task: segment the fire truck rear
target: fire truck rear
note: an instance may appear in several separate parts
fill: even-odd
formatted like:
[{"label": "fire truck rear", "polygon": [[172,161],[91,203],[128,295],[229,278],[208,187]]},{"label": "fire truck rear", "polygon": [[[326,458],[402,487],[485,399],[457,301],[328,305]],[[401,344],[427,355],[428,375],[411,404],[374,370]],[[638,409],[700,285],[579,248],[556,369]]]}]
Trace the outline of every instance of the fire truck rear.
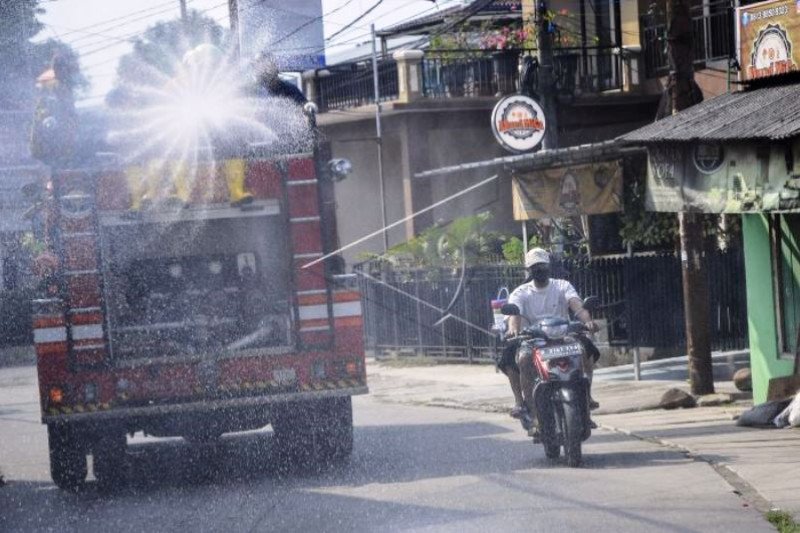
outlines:
[{"label": "fire truck rear", "polygon": [[48,298],[35,301],[34,331],[43,423],[47,424],[52,478],[59,487],[73,490],[87,478],[87,455],[93,455],[93,474],[100,483],[115,483],[125,476],[127,436],[140,431],[152,436],[181,436],[190,441],[210,441],[225,433],[273,425],[277,450],[302,450],[317,460],[340,460],[349,457],[353,444],[351,395],[366,393],[360,297],[325,261],[306,267],[332,248],[330,210],[325,208],[326,167],[316,152],[283,156],[252,156],[240,162],[251,203],[232,207],[224,179],[211,172],[196,177],[188,202],[178,207],[130,210],[136,203],[129,173],[122,166],[52,172],[47,213],[51,248],[58,260]]}]

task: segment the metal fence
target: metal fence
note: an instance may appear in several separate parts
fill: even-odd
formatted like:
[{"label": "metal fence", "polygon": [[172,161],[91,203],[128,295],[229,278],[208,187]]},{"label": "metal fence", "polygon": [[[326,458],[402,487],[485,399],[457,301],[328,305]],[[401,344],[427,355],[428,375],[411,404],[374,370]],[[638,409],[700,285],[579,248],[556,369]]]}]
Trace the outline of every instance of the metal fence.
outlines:
[{"label": "metal fence", "polygon": [[[470,360],[490,358],[495,350],[495,339],[489,330],[493,320],[490,304],[501,287],[513,288],[523,282],[524,272],[520,266],[496,265],[473,267],[468,270],[464,289],[451,311],[453,317],[441,322],[442,312],[454,298],[460,278],[460,272],[447,269],[391,269],[382,264],[366,263],[356,267],[364,310],[366,348],[379,353],[396,352],[409,354]],[[655,255],[592,260],[588,262],[565,262],[554,265],[554,275],[570,280],[582,296],[595,295],[601,302],[594,316],[607,322],[610,344],[685,349],[685,333],[680,260],[674,255]],[[744,349],[748,345],[745,285],[743,259],[740,249],[707,255],[711,299],[710,312],[713,350]]]},{"label": "metal fence", "polygon": [[[321,111],[360,106],[375,102],[373,66],[371,61],[363,61],[328,67],[329,75],[318,77],[318,94],[316,103]],[[398,73],[395,59],[378,60],[379,95],[381,101],[393,100],[398,97]]]},{"label": "metal fence", "polygon": [[[423,82],[423,94],[429,98],[477,97],[512,93],[518,90],[520,54],[536,53],[532,50],[511,50],[499,51],[477,50],[458,50],[436,51],[427,50],[422,62]],[[584,48],[559,48],[554,51],[554,75],[558,91],[563,94],[573,94],[577,91],[586,92],[596,92],[620,88],[622,84],[622,58],[612,47],[588,47]]]}]

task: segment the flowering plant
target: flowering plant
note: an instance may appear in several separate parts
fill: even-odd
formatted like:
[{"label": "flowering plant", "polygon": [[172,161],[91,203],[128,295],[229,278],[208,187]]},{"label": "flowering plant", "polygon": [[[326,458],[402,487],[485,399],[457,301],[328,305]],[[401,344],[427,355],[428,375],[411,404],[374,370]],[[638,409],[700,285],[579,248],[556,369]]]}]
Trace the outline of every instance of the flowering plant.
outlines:
[{"label": "flowering plant", "polygon": [[480,38],[480,48],[490,50],[504,50],[524,48],[531,34],[529,30],[525,28],[514,28],[505,26],[497,30],[494,30],[483,33]]}]

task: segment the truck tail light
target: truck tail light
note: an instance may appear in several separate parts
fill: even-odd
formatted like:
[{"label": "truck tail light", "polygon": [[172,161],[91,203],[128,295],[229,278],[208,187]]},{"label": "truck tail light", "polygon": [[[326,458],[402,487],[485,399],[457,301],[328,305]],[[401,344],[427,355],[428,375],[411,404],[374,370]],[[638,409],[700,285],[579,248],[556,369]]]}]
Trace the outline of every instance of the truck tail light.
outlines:
[{"label": "truck tail light", "polygon": [[355,376],[359,374],[359,369],[357,363],[354,361],[348,361],[345,367],[347,374],[351,376]]},{"label": "truck tail light", "polygon": [[48,396],[51,404],[62,404],[64,400],[64,395],[63,390],[59,387],[51,387]]}]

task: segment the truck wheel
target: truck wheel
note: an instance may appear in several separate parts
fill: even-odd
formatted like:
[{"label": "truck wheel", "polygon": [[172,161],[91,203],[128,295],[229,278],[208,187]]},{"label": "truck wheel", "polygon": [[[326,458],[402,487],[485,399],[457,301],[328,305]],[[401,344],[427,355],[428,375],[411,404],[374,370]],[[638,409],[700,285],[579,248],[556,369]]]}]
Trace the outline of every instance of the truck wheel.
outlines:
[{"label": "truck wheel", "polygon": [[318,463],[331,463],[345,460],[351,455],[353,443],[352,420],[352,405],[350,397],[307,402],[290,407],[273,421],[277,451],[283,457],[293,462],[310,459]]},{"label": "truck wheel", "polygon": [[85,480],[88,472],[86,452],[82,441],[72,428],[66,426],[50,424],[48,428],[49,455],[51,476],[54,482],[60,489],[74,491],[81,487]]},{"label": "truck wheel", "polygon": [[585,416],[576,403],[564,403],[563,406],[565,433],[564,438],[564,453],[567,461],[567,465],[571,467],[577,467],[581,465],[582,461],[582,443],[584,432],[584,424]]},{"label": "truck wheel", "polygon": [[125,432],[121,430],[117,430],[105,434],[96,440],[93,452],[93,463],[94,475],[101,490],[109,490],[118,487],[125,481],[126,467],[126,455],[127,445]]},{"label": "truck wheel", "polygon": [[322,418],[318,427],[319,431],[316,436],[315,443],[319,458],[324,460],[338,462],[347,460],[352,453],[353,445],[353,431],[352,402],[350,396],[341,398],[335,398],[325,403],[321,414]]}]

